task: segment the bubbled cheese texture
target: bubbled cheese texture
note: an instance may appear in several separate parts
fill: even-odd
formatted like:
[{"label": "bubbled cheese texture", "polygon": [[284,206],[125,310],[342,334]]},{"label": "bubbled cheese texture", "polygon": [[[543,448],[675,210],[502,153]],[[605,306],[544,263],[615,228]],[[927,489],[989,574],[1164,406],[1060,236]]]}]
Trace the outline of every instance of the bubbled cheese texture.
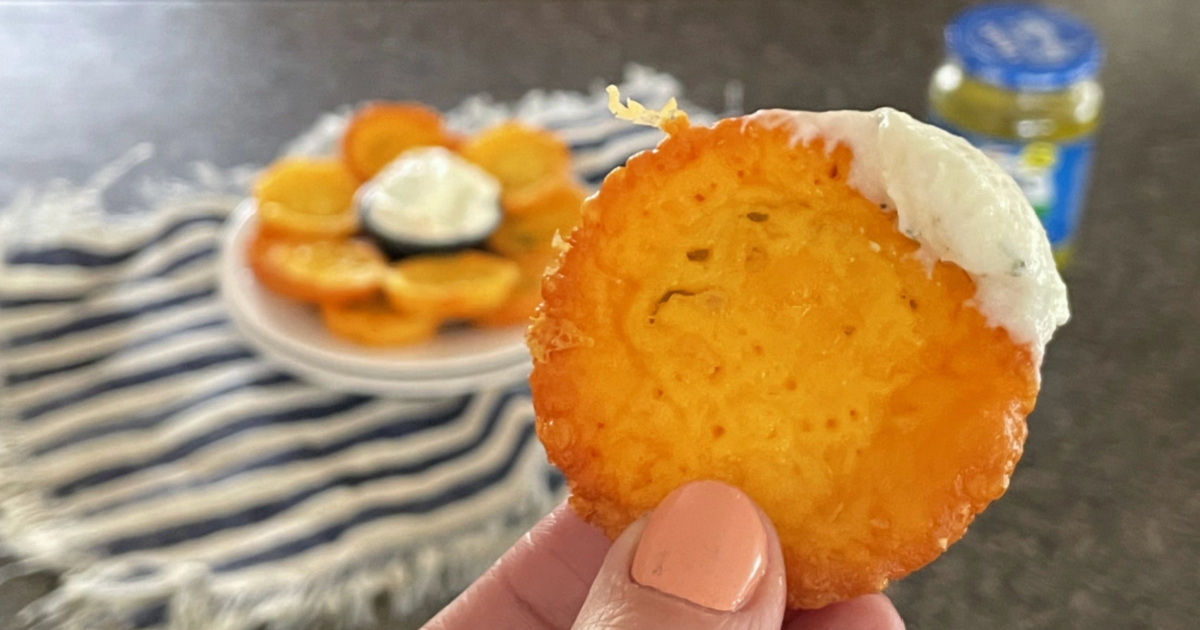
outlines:
[{"label": "bubbled cheese texture", "polygon": [[974,301],[991,324],[1005,328],[1016,342],[1029,345],[1039,361],[1054,330],[1069,319],[1066,287],[1057,271],[1048,239],[1035,213],[1016,183],[992,160],[964,140],[893,109],[885,108],[870,112],[840,111],[819,113],[767,109],[750,116],[760,124],[790,128],[794,142],[804,144],[823,138],[830,151],[838,142],[847,145],[855,155],[847,182],[864,196],[898,214],[898,228],[921,245],[919,254],[931,263],[937,259],[954,263],[971,275],[978,289]]}]

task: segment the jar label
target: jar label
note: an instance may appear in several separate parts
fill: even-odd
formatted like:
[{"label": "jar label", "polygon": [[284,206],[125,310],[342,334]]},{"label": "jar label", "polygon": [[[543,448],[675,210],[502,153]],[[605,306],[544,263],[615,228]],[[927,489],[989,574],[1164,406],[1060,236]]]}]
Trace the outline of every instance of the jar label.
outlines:
[{"label": "jar label", "polygon": [[1089,137],[1071,142],[1036,141],[1023,142],[1000,139],[964,131],[935,118],[933,122],[939,126],[966,139],[1000,165],[1018,184],[1041,220],[1052,246],[1057,249],[1068,244],[1077,226],[1088,184],[1094,141]]}]

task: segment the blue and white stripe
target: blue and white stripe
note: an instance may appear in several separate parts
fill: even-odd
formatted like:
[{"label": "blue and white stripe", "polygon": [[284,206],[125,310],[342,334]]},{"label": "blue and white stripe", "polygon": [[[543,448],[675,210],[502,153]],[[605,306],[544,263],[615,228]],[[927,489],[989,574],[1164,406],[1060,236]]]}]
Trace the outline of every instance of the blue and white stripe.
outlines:
[{"label": "blue and white stripe", "polygon": [[[449,596],[486,565],[557,498],[562,482],[548,469],[533,432],[531,406],[526,385],[443,400],[399,401],[336,393],[298,380],[272,367],[241,339],[220,306],[215,275],[217,241],[231,201],[214,199],[161,210],[133,233],[67,232],[56,243],[9,241],[0,268],[0,369],[3,373],[0,464],[0,542],[31,566],[48,566],[64,571],[64,587],[33,606],[30,618],[74,628],[102,622],[119,627],[252,627],[264,622],[297,623],[327,618],[345,624],[370,621],[371,599],[386,591],[396,612],[404,615]],[[661,132],[612,120],[597,92],[589,96],[535,95],[502,113],[554,127],[572,144],[579,176],[593,185],[631,154],[656,144]],[[652,103],[665,101],[678,87],[665,75],[641,75],[624,88],[629,96]]]}]

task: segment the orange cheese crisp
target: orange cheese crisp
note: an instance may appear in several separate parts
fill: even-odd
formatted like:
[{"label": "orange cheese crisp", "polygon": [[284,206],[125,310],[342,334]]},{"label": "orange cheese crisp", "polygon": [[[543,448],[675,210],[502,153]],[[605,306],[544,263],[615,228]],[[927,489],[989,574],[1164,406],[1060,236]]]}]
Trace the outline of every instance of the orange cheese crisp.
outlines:
[{"label": "orange cheese crisp", "polygon": [[260,282],[273,292],[298,301],[325,304],[335,304],[367,298],[379,293],[387,267],[383,254],[372,244],[360,240],[345,239],[298,240],[259,234],[251,242],[247,251],[249,265]]},{"label": "orange cheese crisp", "polygon": [[962,536],[977,513],[1004,493],[1022,449],[1039,385],[1037,352],[990,322],[975,304],[976,282],[962,267],[942,259],[932,263],[917,254],[922,245],[897,229],[897,215],[846,183],[856,156],[849,146],[819,139],[798,145],[788,129],[749,116],[698,128],[676,113],[657,118],[641,114],[671,134],[655,150],[639,154],[608,176],[597,195],[585,202],[581,226],[567,239],[567,249],[543,283],[543,305],[529,333],[538,434],[551,460],[568,478],[573,509],[613,537],[689,480],[716,479],[743,489],[764,509],[777,527],[787,567],[790,608],[813,608],[883,589],[887,583],[927,564]]}]

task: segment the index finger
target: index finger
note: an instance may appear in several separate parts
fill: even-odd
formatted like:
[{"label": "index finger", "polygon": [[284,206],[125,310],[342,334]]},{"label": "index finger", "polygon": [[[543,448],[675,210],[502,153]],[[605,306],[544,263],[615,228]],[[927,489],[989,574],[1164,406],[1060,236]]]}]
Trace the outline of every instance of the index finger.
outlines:
[{"label": "index finger", "polygon": [[582,521],[565,504],[561,504],[525,535],[477,581],[426,625],[422,630],[474,630],[481,627],[502,630],[564,630],[571,627],[603,562],[611,543],[601,531]]}]

